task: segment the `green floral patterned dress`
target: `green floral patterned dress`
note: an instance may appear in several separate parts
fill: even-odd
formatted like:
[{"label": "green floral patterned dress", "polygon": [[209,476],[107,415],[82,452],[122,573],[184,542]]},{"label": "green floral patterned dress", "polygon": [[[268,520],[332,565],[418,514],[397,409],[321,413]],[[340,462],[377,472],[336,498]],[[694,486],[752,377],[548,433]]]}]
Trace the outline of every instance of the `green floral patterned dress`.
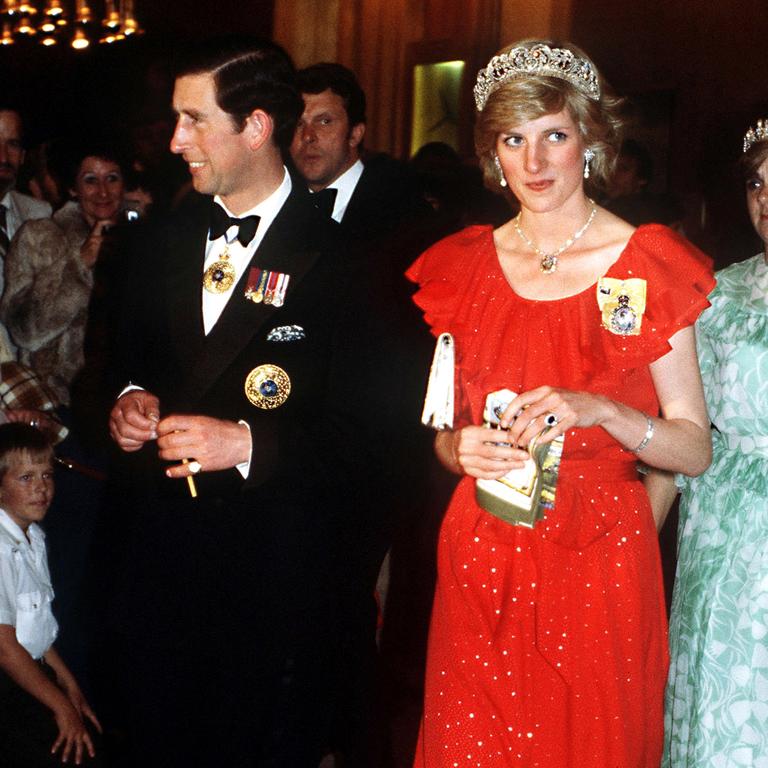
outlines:
[{"label": "green floral patterned dress", "polygon": [[718,272],[718,285],[709,298],[713,306],[704,312],[697,323],[699,356],[713,432],[714,456],[710,469],[701,477],[683,480],[679,530],[679,555],[670,624],[671,663],[666,694],[664,768],[768,768],[768,270],[763,253]]}]

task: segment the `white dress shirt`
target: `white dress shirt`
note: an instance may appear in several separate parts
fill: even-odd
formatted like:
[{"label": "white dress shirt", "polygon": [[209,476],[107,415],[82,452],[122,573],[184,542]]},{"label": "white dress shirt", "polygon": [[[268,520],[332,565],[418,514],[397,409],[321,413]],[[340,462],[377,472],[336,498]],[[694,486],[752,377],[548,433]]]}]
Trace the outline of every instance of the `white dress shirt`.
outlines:
[{"label": "white dress shirt", "polygon": [[6,209],[6,231],[11,240],[24,222],[33,219],[48,218],[53,214],[50,204],[14,190],[10,190],[1,198],[0,202]]},{"label": "white dress shirt", "polygon": [[16,232],[20,227],[24,220],[21,215],[16,206],[10,190],[0,199],[0,203],[6,210],[6,233],[9,240],[12,240]]},{"label": "white dress shirt", "polygon": [[4,510],[0,509],[0,624],[15,626],[17,640],[34,659],[40,659],[54,643],[58,633],[58,626],[51,609],[51,605],[54,595],[49,572],[45,542],[45,535],[40,527],[33,522],[29,527],[26,535]]},{"label": "white dress shirt", "polygon": [[225,248],[228,252],[228,261],[235,271],[234,286],[224,293],[212,293],[202,288],[202,311],[205,335],[209,333],[218,320],[243,272],[248,265],[272,223],[290,194],[292,186],[289,172],[284,167],[284,177],[279,187],[267,198],[252,208],[235,216],[217,195],[214,199],[215,203],[219,204],[230,217],[243,219],[251,215],[258,215],[260,219],[256,233],[252,241],[246,246],[242,246],[237,239],[238,228],[232,225],[219,239],[207,241],[203,273],[212,264],[220,258]]},{"label": "white dress shirt", "polygon": [[343,218],[351,198],[362,174],[364,169],[363,163],[358,159],[354,164],[329,185],[325,188],[337,190],[332,216],[334,220],[340,223]]}]

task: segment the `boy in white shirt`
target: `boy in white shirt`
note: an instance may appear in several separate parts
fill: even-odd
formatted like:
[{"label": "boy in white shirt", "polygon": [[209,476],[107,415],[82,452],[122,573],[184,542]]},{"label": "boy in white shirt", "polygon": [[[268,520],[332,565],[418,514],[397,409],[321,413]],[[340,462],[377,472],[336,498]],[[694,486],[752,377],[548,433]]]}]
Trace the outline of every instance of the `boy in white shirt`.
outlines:
[{"label": "boy in white shirt", "polygon": [[47,561],[44,533],[38,525],[45,516],[53,496],[53,450],[46,437],[37,428],[21,423],[0,424],[0,698],[4,702],[0,716],[0,753],[15,766],[49,766],[59,759],[63,762],[73,759],[76,765],[95,756],[94,744],[83,721],[89,720],[99,732],[101,727],[73,676],[53,646],[59,628],[51,611],[53,595]]}]

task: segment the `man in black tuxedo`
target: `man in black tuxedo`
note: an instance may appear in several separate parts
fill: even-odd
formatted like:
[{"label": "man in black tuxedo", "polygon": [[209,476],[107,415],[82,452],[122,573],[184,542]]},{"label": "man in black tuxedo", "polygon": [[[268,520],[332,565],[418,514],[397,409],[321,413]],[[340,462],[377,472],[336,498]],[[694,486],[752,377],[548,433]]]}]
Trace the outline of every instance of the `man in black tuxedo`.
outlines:
[{"label": "man in black tuxedo", "polygon": [[[430,436],[418,424],[433,342],[418,311],[409,298],[413,290],[402,274],[419,253],[438,239],[437,222],[432,209],[421,196],[405,166],[384,154],[363,157],[361,152],[366,126],[366,97],[352,70],[336,63],[318,63],[299,71],[297,81],[305,105],[290,147],[294,166],[307,185],[318,210],[339,223],[342,240],[359,262],[374,266],[390,284],[395,298],[390,314],[399,316],[402,328],[399,353],[401,362],[402,407],[395,419],[407,441],[394,490],[389,499],[388,513],[380,518],[390,520],[394,539],[412,540],[426,511],[433,505],[434,488],[430,481],[436,471]],[[369,587],[358,590],[358,600],[348,602],[346,637],[338,675],[339,703],[336,730],[341,752],[347,755],[364,752],[366,721],[376,723],[376,728],[368,728],[368,739],[386,740],[385,714],[371,715],[371,703],[382,697],[382,676],[372,629],[376,616],[371,596],[377,575],[365,566],[376,561],[364,552],[358,572],[368,572]],[[396,551],[393,555],[396,570],[401,567]],[[410,590],[425,588],[411,584]]]},{"label": "man in black tuxedo", "polygon": [[298,71],[298,83],[304,102],[304,109],[290,148],[292,159],[297,171],[314,194],[316,205],[340,224],[344,241],[357,249],[359,256],[370,259],[385,252],[398,272],[404,271],[412,259],[436,239],[431,223],[433,218],[431,209],[420,196],[413,180],[404,165],[384,154],[361,157],[366,125],[366,97],[353,72],[340,64],[322,62]]},{"label": "man in black tuxedo", "polygon": [[[186,159],[196,191],[205,196],[155,234],[136,266],[126,297],[123,374],[129,385],[111,410],[110,430],[123,455],[121,503],[129,530],[115,600],[113,631],[119,639],[122,692],[136,765],[315,768],[328,746],[334,661],[338,652],[338,617],[359,574],[350,548],[377,538],[380,527],[373,502],[388,481],[380,459],[396,447],[390,427],[399,396],[379,299],[353,265],[334,250],[335,225],[317,212],[306,189],[292,183],[281,158],[302,109],[288,55],[271,43],[227,38],[198,47],[179,70],[172,99],[177,121],[170,149]],[[387,546],[372,541],[371,552]]]}]

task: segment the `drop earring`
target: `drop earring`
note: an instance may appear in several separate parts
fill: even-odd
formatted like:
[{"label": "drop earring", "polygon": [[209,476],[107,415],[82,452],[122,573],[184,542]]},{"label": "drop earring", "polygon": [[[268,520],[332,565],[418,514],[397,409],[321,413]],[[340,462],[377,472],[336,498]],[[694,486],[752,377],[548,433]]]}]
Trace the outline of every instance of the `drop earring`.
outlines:
[{"label": "drop earring", "polygon": [[499,160],[498,155],[494,155],[494,160],[495,166],[499,180],[499,183],[502,188],[507,187],[507,182],[504,176]]},{"label": "drop earring", "polygon": [[590,179],[590,162],[594,159],[595,155],[594,151],[588,148],[584,152],[584,168],[583,175],[585,179]]}]

